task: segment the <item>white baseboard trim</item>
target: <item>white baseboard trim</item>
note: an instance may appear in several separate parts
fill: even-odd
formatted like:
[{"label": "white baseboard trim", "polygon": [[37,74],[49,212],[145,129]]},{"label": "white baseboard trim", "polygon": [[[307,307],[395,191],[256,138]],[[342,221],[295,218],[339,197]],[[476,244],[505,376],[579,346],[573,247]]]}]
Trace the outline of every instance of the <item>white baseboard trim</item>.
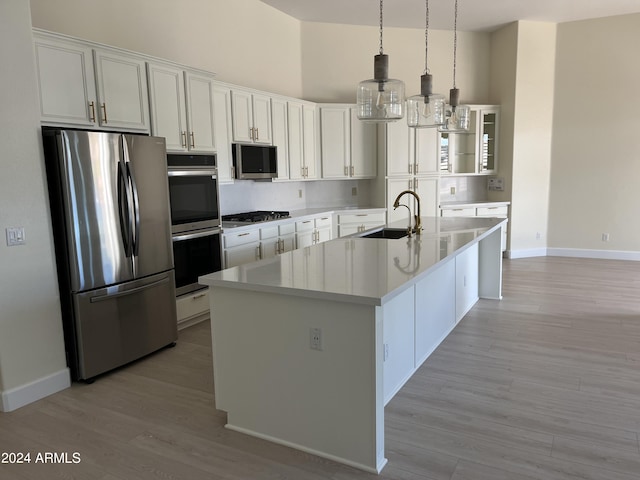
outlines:
[{"label": "white baseboard trim", "polygon": [[66,368],[57,372],[24,385],[5,391],[1,392],[0,401],[0,411],[9,412],[14,410],[70,387],[71,383],[69,369]]},{"label": "white baseboard trim", "polygon": [[514,259],[534,257],[548,256],[548,250],[545,246],[540,248],[531,249],[515,250],[506,250],[506,257],[510,259]]},{"label": "white baseboard trim", "polygon": [[560,248],[548,248],[547,256],[557,256],[582,258],[603,259],[640,261],[640,252],[636,251],[603,250],[582,249]]}]

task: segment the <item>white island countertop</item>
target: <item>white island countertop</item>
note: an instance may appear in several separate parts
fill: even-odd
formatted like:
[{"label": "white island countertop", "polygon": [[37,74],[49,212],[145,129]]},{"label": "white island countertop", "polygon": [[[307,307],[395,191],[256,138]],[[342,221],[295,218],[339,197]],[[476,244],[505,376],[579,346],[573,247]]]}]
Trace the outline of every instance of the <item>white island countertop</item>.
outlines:
[{"label": "white island countertop", "polygon": [[[421,235],[398,239],[360,238],[363,234],[335,239],[319,244],[285,253],[272,258],[234,267],[200,277],[199,283],[213,287],[218,286],[260,292],[268,292],[312,298],[372,305],[382,305],[425,276],[438,265],[452,259],[459,253],[501,227],[506,220],[501,218],[460,218],[422,217],[423,231]],[[407,221],[391,223],[389,228],[406,228]]]}]

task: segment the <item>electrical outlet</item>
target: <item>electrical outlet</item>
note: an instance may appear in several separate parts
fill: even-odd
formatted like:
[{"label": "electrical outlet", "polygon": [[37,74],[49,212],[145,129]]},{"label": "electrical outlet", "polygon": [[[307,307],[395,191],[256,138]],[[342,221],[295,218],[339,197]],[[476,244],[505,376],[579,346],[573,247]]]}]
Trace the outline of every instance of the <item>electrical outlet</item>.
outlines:
[{"label": "electrical outlet", "polygon": [[451,186],[450,189],[450,193],[451,195],[455,195],[456,193],[456,188],[455,186]]},{"label": "electrical outlet", "polygon": [[314,350],[322,350],[322,330],[319,328],[310,328],[310,348]]},{"label": "electrical outlet", "polygon": [[11,227],[6,229],[6,238],[7,246],[12,246],[23,245],[26,243],[25,236],[25,232],[24,227]]},{"label": "electrical outlet", "polygon": [[299,198],[302,198],[303,196],[303,192],[301,188],[300,190],[299,188],[298,193]]},{"label": "electrical outlet", "polygon": [[610,234],[608,233],[603,233],[602,236],[602,241],[605,242],[609,242],[610,240]]},{"label": "electrical outlet", "polygon": [[388,343],[384,343],[383,346],[384,347],[383,352],[383,361],[385,361],[388,359],[389,355],[389,345]]},{"label": "electrical outlet", "polygon": [[358,192],[357,191],[357,187],[352,187],[352,196],[357,196]]},{"label": "electrical outlet", "polygon": [[541,240],[542,236],[543,235],[539,232],[537,232],[536,235],[536,240]]}]

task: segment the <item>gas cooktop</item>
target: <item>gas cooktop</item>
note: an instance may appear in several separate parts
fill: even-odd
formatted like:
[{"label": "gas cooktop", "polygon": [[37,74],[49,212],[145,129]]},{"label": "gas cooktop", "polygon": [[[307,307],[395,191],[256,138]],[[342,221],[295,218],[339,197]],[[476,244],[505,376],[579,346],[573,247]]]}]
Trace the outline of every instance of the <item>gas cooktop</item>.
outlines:
[{"label": "gas cooktop", "polygon": [[225,222],[241,223],[245,224],[269,221],[284,218],[289,218],[290,215],[288,211],[251,211],[253,212],[248,212],[225,215],[222,216],[222,221]]}]

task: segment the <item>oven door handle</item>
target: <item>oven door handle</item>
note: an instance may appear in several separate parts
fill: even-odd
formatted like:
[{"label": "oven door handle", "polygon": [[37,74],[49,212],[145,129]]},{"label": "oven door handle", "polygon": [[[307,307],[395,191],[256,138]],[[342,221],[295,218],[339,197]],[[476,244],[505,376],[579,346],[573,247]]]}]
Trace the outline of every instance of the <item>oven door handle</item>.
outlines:
[{"label": "oven door handle", "polygon": [[222,229],[210,229],[212,230],[201,231],[199,232],[189,233],[181,235],[174,235],[171,240],[174,242],[187,240],[220,234]]},{"label": "oven door handle", "polygon": [[213,178],[217,178],[217,169],[195,170],[176,170],[168,169],[168,177],[181,176],[210,176]]}]

